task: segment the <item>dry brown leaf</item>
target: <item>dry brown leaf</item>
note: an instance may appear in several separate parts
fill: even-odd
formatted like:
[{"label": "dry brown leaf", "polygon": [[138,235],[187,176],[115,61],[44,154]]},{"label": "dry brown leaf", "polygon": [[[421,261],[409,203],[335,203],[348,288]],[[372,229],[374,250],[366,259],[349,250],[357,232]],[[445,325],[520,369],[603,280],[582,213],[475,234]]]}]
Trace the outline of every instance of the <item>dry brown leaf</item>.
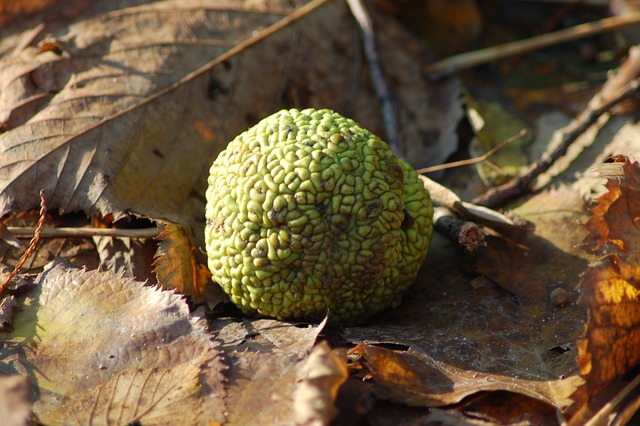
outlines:
[{"label": "dry brown leaf", "polygon": [[295,422],[300,425],[322,425],[329,424],[336,414],[335,402],[339,388],[348,378],[346,356],[341,356],[331,350],[327,343],[324,341],[314,347],[299,372],[299,381],[294,397],[293,406]]},{"label": "dry brown leaf", "polygon": [[40,16],[61,16],[68,17],[77,15],[86,8],[88,0],[74,0],[70,1],[54,0],[12,0],[10,1],[4,1],[0,2],[0,25],[5,25],[18,19],[40,14]]},{"label": "dry brown leaf", "polygon": [[412,350],[404,351],[396,351],[372,345],[359,345],[352,351],[352,355],[360,355],[364,364],[376,383],[375,393],[381,399],[402,403],[412,406],[420,406],[437,407],[457,403],[467,396],[484,391],[510,391],[543,401],[551,406],[568,406],[571,402],[567,397],[576,389],[576,378],[565,380],[559,378],[555,380],[542,380],[531,377],[515,377],[502,374],[492,374],[476,369],[469,369],[438,361],[425,353]]},{"label": "dry brown leaf", "polygon": [[29,393],[30,389],[29,384],[25,378],[16,375],[0,377],[0,417],[4,426],[23,426],[31,423],[32,412],[31,414],[32,403],[29,400]]},{"label": "dry brown leaf", "polygon": [[151,270],[151,265],[156,246],[152,239],[140,239],[127,237],[95,236],[91,238],[95,244],[97,254],[100,260],[100,268],[106,270],[150,284],[156,284],[156,279]]},{"label": "dry brown leaf", "polygon": [[75,424],[79,425],[94,424],[114,425],[131,424],[137,422],[141,424],[158,425],[195,424],[200,410],[201,401],[197,398],[200,388],[198,377],[200,370],[199,365],[192,363],[184,363],[171,368],[156,368],[141,370],[126,370],[115,375],[109,382],[94,389],[86,396],[78,401],[71,401],[66,408],[68,417],[64,424]]},{"label": "dry brown leaf", "polygon": [[220,287],[211,281],[211,274],[207,266],[197,261],[196,256],[196,249],[192,244],[181,226],[171,223],[165,223],[162,231],[157,238],[160,242],[155,257],[153,271],[156,275],[159,284],[164,288],[177,290],[182,294],[191,296],[195,302],[206,302],[211,308],[228,299]]},{"label": "dry brown leaf", "polygon": [[580,285],[581,303],[589,310],[584,339],[579,342],[579,365],[586,382],[578,395],[583,398],[582,404],[592,400],[640,361],[640,258],[638,254],[640,247],[640,232],[637,226],[637,219],[640,215],[640,163],[623,156],[616,156],[613,163],[604,165],[605,174],[609,176],[606,186],[609,191],[597,199],[598,204],[592,208],[592,216],[586,225],[590,233],[584,240],[584,250],[602,256],[598,261],[591,264]]},{"label": "dry brown leaf", "polygon": [[597,199],[597,204],[591,210],[592,216],[586,224],[589,233],[583,241],[583,246],[586,252],[600,255],[625,252],[629,254],[640,251],[640,241],[636,218],[636,212],[640,212],[640,165],[635,161],[623,156],[615,156],[611,161],[600,166],[600,175],[608,179],[605,185],[608,191]]},{"label": "dry brown leaf", "polygon": [[[94,401],[93,409],[110,417],[114,413],[133,414],[116,404],[132,398],[139,403],[137,414],[154,417],[156,407],[166,416],[178,409],[172,397],[188,398],[177,405],[200,404],[197,393],[200,385],[193,383],[194,369],[204,376],[217,377],[222,368],[214,344],[210,339],[202,322],[190,316],[186,303],[176,294],[119,277],[113,273],[70,269],[63,264],[53,263],[38,277],[36,289],[22,297],[23,309],[15,318],[13,332],[0,335],[4,344],[0,353],[6,369],[17,370],[27,377],[40,396],[33,409],[42,422],[51,424],[68,423],[68,413],[84,401]],[[223,390],[220,381],[216,390],[210,387],[216,383],[207,380],[210,392],[218,396],[207,401],[222,407]],[[200,411],[193,409],[183,413],[184,424],[194,424]],[[121,394],[123,384],[117,380],[129,381],[128,389],[138,389],[141,393]],[[104,397],[104,392],[112,392],[113,399]],[[144,382],[135,378],[139,373],[145,377]],[[161,389],[164,393],[154,394]]]},{"label": "dry brown leaf", "polygon": [[[572,402],[570,396],[582,382],[577,372],[575,343],[581,336],[585,310],[574,302],[577,296],[574,288],[587,264],[586,260],[564,251],[565,239],[583,237],[577,219],[582,213],[577,205],[568,210],[564,204],[567,198],[560,193],[556,195],[542,194],[536,209],[534,201],[525,205],[528,219],[541,226],[542,235],[523,236],[517,241],[490,238],[488,245],[475,260],[435,234],[429,255],[413,289],[400,307],[381,316],[367,327],[348,328],[343,336],[352,342],[368,344],[362,358],[367,365],[379,356],[373,364],[381,379],[374,377],[375,394],[414,405],[435,406],[455,403],[480,391],[506,391],[534,398],[555,409],[565,410]],[[566,292],[568,299],[566,303],[559,303],[551,296],[556,287]],[[383,349],[372,344],[390,345]]]},{"label": "dry brown leaf", "polygon": [[[84,15],[72,23],[47,22],[38,31],[18,20],[0,41],[0,121],[10,128],[0,138],[0,212],[29,210],[38,203],[38,191],[43,188],[50,208],[66,211],[132,212],[181,224],[193,239],[201,243],[206,179],[211,161],[232,137],[282,105],[328,107],[354,118],[382,135],[381,117],[360,54],[360,39],[344,2],[317,0],[300,4],[296,10],[289,1],[169,0],[114,10],[105,10],[122,4],[104,1],[91,6],[94,13]],[[387,19],[377,27],[382,57],[391,81],[397,82],[402,127],[411,160],[420,163],[440,163],[456,145],[455,128],[462,115],[455,79],[434,86],[421,74],[421,45],[395,22]],[[61,47],[43,52],[36,46],[50,33],[48,41]],[[312,11],[308,16],[296,15],[305,7]]]},{"label": "dry brown leaf", "polygon": [[224,353],[229,365],[227,395],[227,419],[230,424],[239,425],[269,425],[294,424],[293,409],[294,394],[299,373],[324,326],[324,322],[316,326],[297,325],[273,320],[245,320],[241,322],[220,319],[213,322],[211,326],[217,339],[222,343],[220,348]]},{"label": "dry brown leaf", "polygon": [[558,414],[555,408],[539,400],[520,394],[504,392],[491,392],[489,393],[484,393],[475,398],[470,399],[457,408],[467,416],[467,419],[483,419],[485,426],[496,425],[553,425],[558,423]]}]

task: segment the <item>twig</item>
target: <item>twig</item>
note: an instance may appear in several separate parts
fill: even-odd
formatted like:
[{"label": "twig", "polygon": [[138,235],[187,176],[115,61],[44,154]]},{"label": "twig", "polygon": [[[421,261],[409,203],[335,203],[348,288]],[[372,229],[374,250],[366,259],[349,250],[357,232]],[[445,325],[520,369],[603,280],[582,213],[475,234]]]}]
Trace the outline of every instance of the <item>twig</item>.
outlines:
[{"label": "twig", "polygon": [[607,417],[609,417],[615,409],[619,407],[630,394],[637,391],[640,386],[640,375],[638,375],[630,382],[598,411],[591,419],[584,423],[585,426],[593,426],[605,424],[612,424],[607,421]]},{"label": "twig", "polygon": [[[160,229],[156,227],[150,228],[133,229],[105,228],[79,227],[80,228],[65,227],[61,228],[48,228],[41,231],[40,238],[84,237],[103,236],[118,237],[141,238],[154,238],[159,235]],[[17,237],[26,237],[34,235],[36,228],[24,227],[7,227],[7,230]]]},{"label": "twig", "polygon": [[425,70],[434,78],[444,77],[462,69],[470,68],[485,63],[508,57],[517,54],[521,54],[545,47],[586,37],[608,31],[619,29],[640,23],[640,13],[632,13],[625,15],[611,17],[542,35],[526,39],[452,56],[428,66]]},{"label": "twig", "polygon": [[376,47],[372,21],[362,1],[363,0],[346,0],[349,7],[360,28],[362,35],[364,52],[367,59],[371,80],[378,97],[381,107],[385,127],[385,131],[388,145],[397,156],[404,157],[405,150],[402,144],[400,131],[398,125],[397,106],[395,97],[386,80],[378,53]]},{"label": "twig", "polygon": [[475,164],[486,160],[505,146],[525,136],[527,133],[527,129],[523,129],[517,134],[505,140],[504,140],[481,156],[468,159],[432,166],[416,170],[419,174],[425,173],[429,173],[441,170]]},{"label": "twig", "polygon": [[604,7],[609,6],[610,0],[507,0],[513,2],[528,2],[551,3],[578,3],[582,5],[600,6]]},{"label": "twig", "polygon": [[434,225],[436,229],[471,253],[475,253],[479,248],[485,245],[485,234],[476,223],[481,223],[503,233],[517,233],[530,230],[532,225],[520,218],[512,219],[501,213],[485,207],[462,201],[460,197],[448,188],[422,175],[418,175],[426,189],[430,192],[432,200],[440,205],[434,212]]},{"label": "twig", "polygon": [[452,214],[450,210],[444,207],[439,207],[434,210],[434,227],[442,234],[459,245],[472,254],[476,252],[480,248],[486,246],[485,234],[475,222],[465,220]]},{"label": "twig", "polygon": [[638,90],[640,81],[636,79],[631,82],[623,92],[616,97],[603,103],[600,107],[586,110],[563,135],[560,145],[554,149],[546,152],[535,162],[521,171],[515,178],[504,184],[491,189],[484,194],[474,199],[473,203],[494,207],[502,204],[507,200],[530,190],[538,176],[547,170],[556,161],[566,153],[570,145],[600,118],[604,114],[616,105],[635,94]]},{"label": "twig", "polygon": [[432,200],[445,208],[461,217],[482,223],[497,229],[503,229],[528,228],[529,224],[522,219],[514,220],[499,212],[495,211],[483,206],[478,206],[474,204],[463,201],[458,195],[446,187],[420,174],[419,177],[423,182],[424,186],[430,193]]},{"label": "twig", "polygon": [[40,196],[40,208],[38,225],[34,232],[28,248],[24,253],[12,271],[7,277],[0,287],[0,293],[1,295],[11,281],[20,270],[28,258],[35,249],[39,241],[43,229],[46,216],[47,206],[44,194],[44,190],[41,189],[39,194]]}]

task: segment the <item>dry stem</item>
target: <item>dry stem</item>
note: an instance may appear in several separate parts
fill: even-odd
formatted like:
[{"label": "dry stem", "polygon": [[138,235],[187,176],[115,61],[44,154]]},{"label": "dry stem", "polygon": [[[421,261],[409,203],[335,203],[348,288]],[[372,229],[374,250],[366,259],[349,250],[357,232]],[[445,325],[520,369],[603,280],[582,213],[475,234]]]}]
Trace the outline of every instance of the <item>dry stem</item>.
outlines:
[{"label": "dry stem", "polygon": [[371,80],[380,103],[384,122],[386,136],[388,145],[397,156],[404,157],[404,147],[402,146],[401,135],[398,124],[397,107],[395,96],[389,86],[383,71],[380,58],[377,52],[374,33],[371,19],[362,1],[363,0],[346,0],[349,7],[360,28],[363,40],[363,46],[365,55],[367,59]]},{"label": "dry stem", "polygon": [[38,226],[34,231],[33,236],[27,249],[24,253],[19,261],[11,272],[0,286],[0,293],[1,295],[11,281],[20,270],[28,258],[35,249],[39,241],[43,229],[46,216],[47,206],[44,194],[44,190],[40,190],[40,206]]},{"label": "dry stem", "polygon": [[[474,203],[492,207],[500,205],[509,199],[530,190],[538,176],[548,170],[550,166],[567,152],[569,146],[590,127],[604,114],[619,103],[635,94],[639,87],[640,82],[637,78],[631,82],[623,92],[601,104],[598,108],[587,108],[564,133],[560,145],[554,149],[547,151],[535,162],[521,171],[515,178],[504,184],[491,189],[484,194],[474,199]],[[600,93],[595,97],[600,98]]]},{"label": "dry stem", "polygon": [[526,39],[452,56],[431,65],[425,70],[434,78],[444,77],[462,69],[470,68],[485,63],[528,52],[553,45],[586,37],[608,31],[612,31],[640,23],[640,12],[626,15],[610,17],[597,21],[583,24],[573,27]]},{"label": "dry stem", "polygon": [[[100,228],[84,227],[74,228],[64,227],[62,228],[48,228],[41,231],[40,238],[47,238],[89,237],[98,236],[118,237],[139,238],[154,238],[159,235],[160,229],[156,227],[151,228],[131,229],[107,228]],[[7,230],[18,237],[26,237],[34,235],[36,228],[24,227],[7,227]]]}]

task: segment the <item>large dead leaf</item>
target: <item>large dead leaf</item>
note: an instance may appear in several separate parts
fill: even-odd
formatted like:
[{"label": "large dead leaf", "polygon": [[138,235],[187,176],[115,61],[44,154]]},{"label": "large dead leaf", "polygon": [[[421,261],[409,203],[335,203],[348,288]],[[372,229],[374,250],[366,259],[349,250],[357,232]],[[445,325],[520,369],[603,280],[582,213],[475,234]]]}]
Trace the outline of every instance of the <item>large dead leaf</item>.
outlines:
[{"label": "large dead leaf", "polygon": [[[206,179],[211,161],[233,136],[281,106],[323,106],[350,115],[373,131],[382,135],[381,118],[361,57],[359,35],[344,2],[324,0],[295,3],[283,0],[237,1],[216,0],[160,1],[129,7],[104,0],[95,4],[72,23],[52,21],[37,29],[22,21],[4,30],[0,48],[0,120],[9,130],[0,136],[0,213],[28,210],[37,204],[39,190],[43,188],[50,208],[116,213],[129,211],[180,223],[200,240]],[[457,83],[453,80],[434,86],[420,72],[422,53],[419,43],[388,18],[378,29],[382,58],[391,80],[397,82],[401,123],[410,159],[420,164],[441,162],[455,147],[455,128],[461,116]],[[37,46],[44,41],[55,49],[42,49]]]},{"label": "large dead leaf", "polygon": [[200,402],[197,397],[200,390],[198,381],[199,367],[196,363],[184,363],[169,369],[163,368],[125,371],[117,374],[107,383],[94,389],[86,396],[69,404],[68,411],[65,415],[65,423],[82,425],[100,423],[114,425],[118,425],[124,422],[129,424],[136,420],[144,424],[167,425],[195,423],[195,418],[200,412]]},{"label": "large dead leaf", "polygon": [[640,361],[640,258],[638,254],[640,247],[640,233],[637,222],[640,215],[640,164],[623,156],[618,156],[613,163],[604,164],[600,169],[602,174],[609,177],[606,185],[608,192],[597,199],[598,204],[592,208],[592,216],[587,225],[590,233],[584,240],[585,250],[603,257],[590,266],[581,283],[581,301],[588,309],[588,319],[584,339],[579,342],[579,365],[586,382],[581,391],[586,399],[583,403],[592,400],[616,379],[620,378],[632,367]]},{"label": "large dead leaf", "polygon": [[[574,288],[587,264],[585,260],[557,248],[567,246],[566,237],[581,238],[584,234],[577,231],[580,227],[576,220],[581,214],[579,205],[570,210],[564,208],[567,195],[553,196],[542,193],[537,203],[537,215],[531,213],[537,201],[533,200],[525,206],[529,219],[541,224],[541,235],[521,235],[517,241],[501,238],[489,238],[487,247],[482,249],[474,261],[435,235],[429,256],[413,290],[398,309],[387,313],[368,327],[350,328],[344,334],[348,340],[364,344],[361,355],[362,361],[373,377],[377,396],[412,405],[432,407],[456,403],[481,391],[506,391],[541,401],[553,410],[565,410],[572,402],[570,396],[583,381],[577,374],[575,341],[581,337],[584,310],[575,303],[577,296]],[[567,298],[559,301],[552,296],[561,291]]]},{"label": "large dead leaf", "polygon": [[31,419],[31,407],[32,403],[29,400],[29,385],[26,379],[18,375],[0,377],[0,417],[4,425],[9,426],[20,426],[27,425]]},{"label": "large dead leaf", "polygon": [[[306,362],[324,323],[317,326],[297,326],[293,324],[271,320],[242,321],[238,322],[221,319],[213,322],[211,326],[217,338],[221,343],[220,347],[229,363],[227,395],[228,422],[233,425],[274,425],[295,424],[294,400],[297,388],[296,383]],[[319,391],[326,398],[322,401],[332,401],[332,386]]]},{"label": "large dead leaf", "polygon": [[435,360],[424,351],[418,352],[412,349],[405,351],[392,350],[366,344],[357,346],[351,354],[361,355],[377,386],[376,393],[379,398],[399,402],[413,406],[422,406],[435,407],[457,403],[465,397],[484,391],[507,390],[541,400],[551,405],[567,406],[572,402],[566,398],[575,390],[577,380],[563,380],[558,377],[555,381],[537,380],[532,377],[513,377],[513,375],[488,373],[478,369],[461,368],[454,365]]},{"label": "large dead leaf", "polygon": [[[53,264],[38,277],[36,290],[24,297],[22,311],[14,318],[14,332],[0,335],[3,345],[0,355],[4,363],[1,370],[22,372],[37,391],[38,399],[33,409],[41,421],[51,424],[69,423],[120,424],[137,420],[146,423],[181,418],[183,424],[195,424],[204,408],[211,415],[212,398],[203,406],[199,373],[209,385],[216,384],[203,377],[216,378],[222,370],[214,343],[210,340],[202,323],[191,317],[187,306],[179,295],[119,277],[112,273],[71,269],[59,264]],[[218,415],[217,422],[222,419],[222,386],[220,380],[212,393],[217,394]]]}]

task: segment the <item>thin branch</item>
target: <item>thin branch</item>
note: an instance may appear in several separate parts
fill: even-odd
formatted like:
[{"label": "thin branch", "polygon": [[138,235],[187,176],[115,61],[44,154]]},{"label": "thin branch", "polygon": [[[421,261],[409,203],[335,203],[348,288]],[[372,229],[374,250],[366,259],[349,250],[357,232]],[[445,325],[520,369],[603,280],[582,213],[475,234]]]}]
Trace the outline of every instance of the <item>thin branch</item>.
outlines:
[{"label": "thin branch", "polygon": [[[40,238],[58,238],[102,236],[113,237],[144,238],[154,238],[158,236],[161,230],[157,227],[149,228],[132,229],[104,228],[78,227],[80,228],[62,227],[64,228],[48,228],[41,231]],[[30,237],[36,232],[36,228],[24,227],[7,227],[7,230],[17,237]]]},{"label": "thin branch", "polygon": [[434,225],[436,229],[469,252],[474,253],[481,247],[485,245],[485,234],[478,225],[478,222],[502,233],[519,233],[529,231],[532,225],[520,218],[510,218],[501,213],[482,206],[478,206],[464,201],[455,193],[446,187],[422,175],[418,175],[425,188],[430,192],[432,200],[441,206],[436,208],[434,212]]},{"label": "thin branch", "polygon": [[377,52],[373,28],[372,21],[362,1],[363,0],[346,0],[349,7],[360,28],[362,36],[364,52],[367,59],[371,80],[381,105],[387,141],[388,145],[397,156],[404,157],[404,148],[402,144],[398,122],[397,105],[395,97],[387,82],[382,67],[380,58]]},{"label": "thin branch", "polygon": [[640,12],[631,14],[611,17],[538,36],[527,39],[490,47],[452,56],[428,66],[425,70],[434,78],[444,77],[462,69],[470,68],[485,63],[528,52],[553,45],[623,28],[640,23]]},{"label": "thin branch", "polygon": [[524,137],[527,133],[527,129],[523,129],[517,134],[505,140],[504,140],[481,156],[463,160],[432,166],[415,170],[420,174],[425,173],[429,173],[442,170],[469,165],[485,161],[494,154],[501,149],[514,141]]},{"label": "thin branch", "polygon": [[615,409],[622,405],[625,399],[631,394],[637,392],[640,385],[640,375],[638,375],[632,380],[597,412],[591,419],[585,423],[585,426],[595,426],[605,424],[612,424],[607,422],[607,418],[613,413]]},{"label": "thin branch", "polygon": [[469,253],[474,254],[482,247],[486,246],[486,235],[475,222],[469,221],[452,214],[450,210],[444,207],[437,207],[434,211],[434,226],[438,231],[449,239],[465,249]]},{"label": "thin branch", "polygon": [[528,228],[530,225],[522,219],[518,218],[514,219],[484,206],[480,206],[464,201],[454,192],[448,188],[420,174],[419,177],[423,182],[424,187],[428,190],[433,201],[459,216],[468,219],[485,224],[496,229],[505,229]]},{"label": "thin branch", "polygon": [[537,177],[546,171],[554,162],[567,153],[568,147],[601,117],[615,106],[634,95],[638,90],[640,81],[637,79],[632,81],[622,93],[604,103],[600,107],[586,110],[563,135],[560,145],[554,149],[546,152],[535,162],[521,171],[515,178],[504,184],[491,189],[484,194],[474,199],[474,203],[492,207],[500,205],[509,199],[519,195],[531,189]]},{"label": "thin branch", "polygon": [[27,249],[23,254],[21,258],[12,271],[0,286],[0,294],[2,294],[15,275],[18,274],[21,268],[35,249],[39,241],[43,229],[46,216],[47,206],[44,194],[44,190],[41,189],[39,194],[40,196],[40,206],[38,226],[34,231],[33,236]]}]

